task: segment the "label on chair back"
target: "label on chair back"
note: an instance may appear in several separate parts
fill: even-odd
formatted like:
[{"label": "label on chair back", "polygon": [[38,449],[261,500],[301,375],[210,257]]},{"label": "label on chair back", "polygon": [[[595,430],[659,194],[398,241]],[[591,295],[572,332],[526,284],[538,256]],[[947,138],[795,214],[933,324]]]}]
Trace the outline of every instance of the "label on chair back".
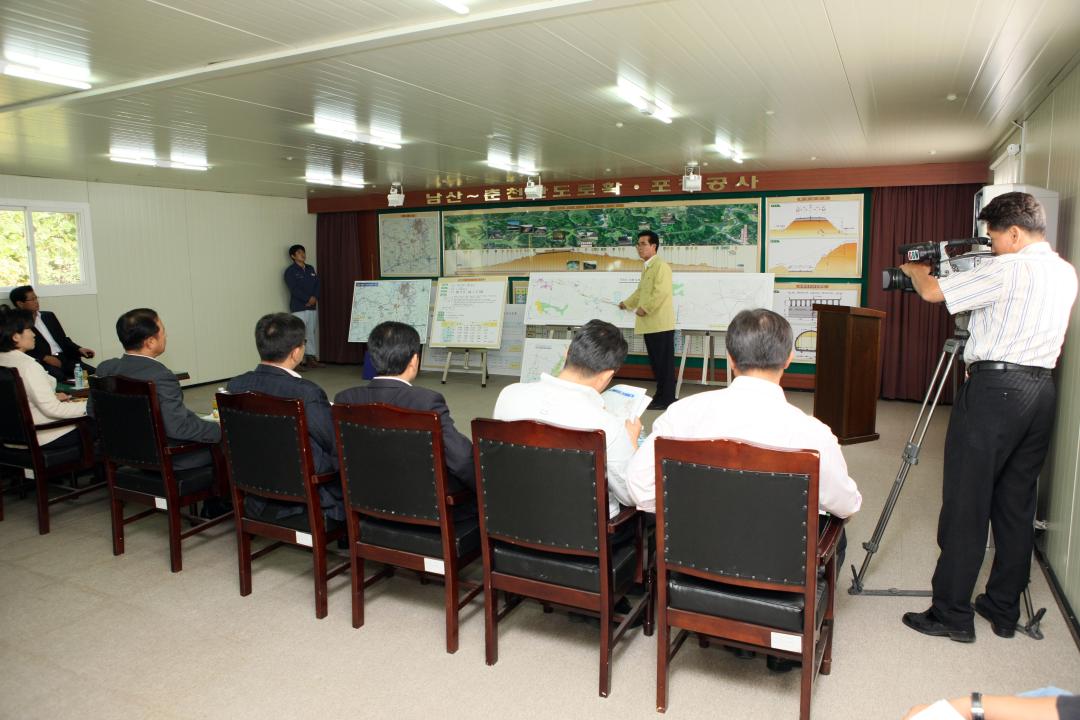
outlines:
[{"label": "label on chair back", "polygon": [[160,497],[155,497],[154,502],[155,508],[161,510],[167,510],[167,499]]},{"label": "label on chair back", "polygon": [[802,652],[802,637],[798,635],[793,635],[784,633],[772,632],[771,635],[770,645],[772,648],[790,652],[798,653]]},{"label": "label on chair back", "polygon": [[35,477],[34,470],[27,468],[28,469],[24,469],[24,477],[28,479],[34,479]]},{"label": "label on chair back", "polygon": [[311,534],[297,531],[295,533],[295,540],[297,544],[309,547],[313,547],[313,540]]},{"label": "label on chair back", "polygon": [[424,557],[424,571],[430,573],[442,575],[445,575],[445,564],[443,560],[439,559]]}]

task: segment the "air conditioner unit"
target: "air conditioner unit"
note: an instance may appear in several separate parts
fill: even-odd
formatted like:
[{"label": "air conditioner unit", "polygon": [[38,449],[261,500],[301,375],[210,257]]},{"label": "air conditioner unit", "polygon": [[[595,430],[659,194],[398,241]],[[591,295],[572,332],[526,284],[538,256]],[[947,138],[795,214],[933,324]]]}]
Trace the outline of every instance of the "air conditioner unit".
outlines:
[{"label": "air conditioner unit", "polygon": [[999,184],[985,186],[976,193],[974,199],[974,208],[973,227],[975,235],[987,237],[985,224],[976,220],[981,210],[995,198],[1001,195],[1012,192],[1022,192],[1027,193],[1035,197],[1043,207],[1046,215],[1046,225],[1045,238],[1052,248],[1056,250],[1059,204],[1059,196],[1057,192],[1036,186],[1021,184]]}]

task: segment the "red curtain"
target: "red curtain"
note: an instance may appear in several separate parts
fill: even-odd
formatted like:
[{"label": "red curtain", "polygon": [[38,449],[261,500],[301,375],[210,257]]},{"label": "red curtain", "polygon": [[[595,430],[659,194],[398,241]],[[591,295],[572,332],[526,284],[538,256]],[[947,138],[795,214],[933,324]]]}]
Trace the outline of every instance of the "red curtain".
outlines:
[{"label": "red curtain", "polygon": [[[982,186],[978,184],[896,187],[877,188],[873,190],[870,238],[870,265],[866,306],[887,312],[883,329],[881,396],[886,399],[922,400],[930,384],[945,342],[952,335],[953,323],[943,304],[926,303],[913,293],[881,290],[882,271],[888,267],[895,267],[903,261],[897,250],[900,245],[970,237],[972,232],[974,194]],[[951,401],[952,388],[949,382],[941,396],[943,401]]]},{"label": "red curtain", "polygon": [[323,361],[335,363],[360,363],[363,359],[362,344],[347,342],[352,300],[353,282],[365,278],[362,236],[363,216],[369,213],[349,212],[345,213],[324,213],[317,216],[316,243],[321,296],[319,304],[320,357]]}]

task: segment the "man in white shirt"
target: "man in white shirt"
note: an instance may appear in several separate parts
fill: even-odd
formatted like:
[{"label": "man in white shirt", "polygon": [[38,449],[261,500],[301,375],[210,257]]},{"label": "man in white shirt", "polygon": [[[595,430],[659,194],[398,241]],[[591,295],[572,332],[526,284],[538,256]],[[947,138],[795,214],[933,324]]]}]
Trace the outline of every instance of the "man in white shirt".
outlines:
[{"label": "man in white shirt", "polygon": [[[990,621],[995,635],[1013,637],[1019,614],[1019,599],[1029,580],[1033,544],[1037,478],[1042,467],[1054,427],[1056,393],[1051,373],[1062,347],[1078,285],[1076,269],[1054,252],[1045,238],[1046,213],[1034,196],[1015,191],[995,198],[981,212],[978,219],[986,222],[995,257],[973,270],[940,278],[931,276],[929,265],[908,263],[901,267],[920,296],[929,302],[945,302],[950,314],[970,312],[964,357],[969,375],[954,401],[945,443],[943,499],[938,528],[939,558],[932,582],[933,602],[927,611],[905,613],[903,623],[922,633],[968,643],[975,640],[973,611]],[[994,529],[995,555],[985,592],[970,602],[985,553],[988,524]]]},{"label": "man in white shirt", "polygon": [[619,329],[607,322],[592,319],[576,334],[568,349],[564,368],[557,378],[544,373],[538,383],[516,383],[505,388],[500,394],[494,410],[495,419],[507,421],[535,420],[571,428],[589,430],[600,429],[605,431],[609,510],[612,517],[618,514],[621,505],[632,506],[633,502],[627,490],[626,477],[627,466],[634,453],[641,430],[641,419],[623,420],[607,411],[601,394],[625,359],[629,347]]},{"label": "man in white shirt", "polygon": [[743,310],[733,319],[726,333],[727,360],[735,377],[729,388],[693,395],[675,403],[654,422],[651,433],[631,461],[629,471],[629,491],[639,509],[655,513],[655,439],[660,436],[687,439],[728,438],[793,449],[813,449],[820,453],[819,486],[819,510],[844,518],[858,512],[862,498],[854,481],[850,478],[838,441],[826,425],[787,402],[779,382],[793,357],[793,337],[790,325],[784,318],[769,309]]}]

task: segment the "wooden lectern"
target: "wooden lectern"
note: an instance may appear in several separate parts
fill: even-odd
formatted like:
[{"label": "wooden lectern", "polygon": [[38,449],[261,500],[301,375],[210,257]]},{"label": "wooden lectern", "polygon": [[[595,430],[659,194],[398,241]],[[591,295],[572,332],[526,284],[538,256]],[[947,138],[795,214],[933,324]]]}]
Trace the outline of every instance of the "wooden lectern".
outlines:
[{"label": "wooden lectern", "polygon": [[812,306],[817,316],[816,361],[814,416],[829,426],[842,445],[875,440],[880,436],[875,432],[877,399],[879,392],[881,327],[885,312],[865,308],[817,304]]}]

